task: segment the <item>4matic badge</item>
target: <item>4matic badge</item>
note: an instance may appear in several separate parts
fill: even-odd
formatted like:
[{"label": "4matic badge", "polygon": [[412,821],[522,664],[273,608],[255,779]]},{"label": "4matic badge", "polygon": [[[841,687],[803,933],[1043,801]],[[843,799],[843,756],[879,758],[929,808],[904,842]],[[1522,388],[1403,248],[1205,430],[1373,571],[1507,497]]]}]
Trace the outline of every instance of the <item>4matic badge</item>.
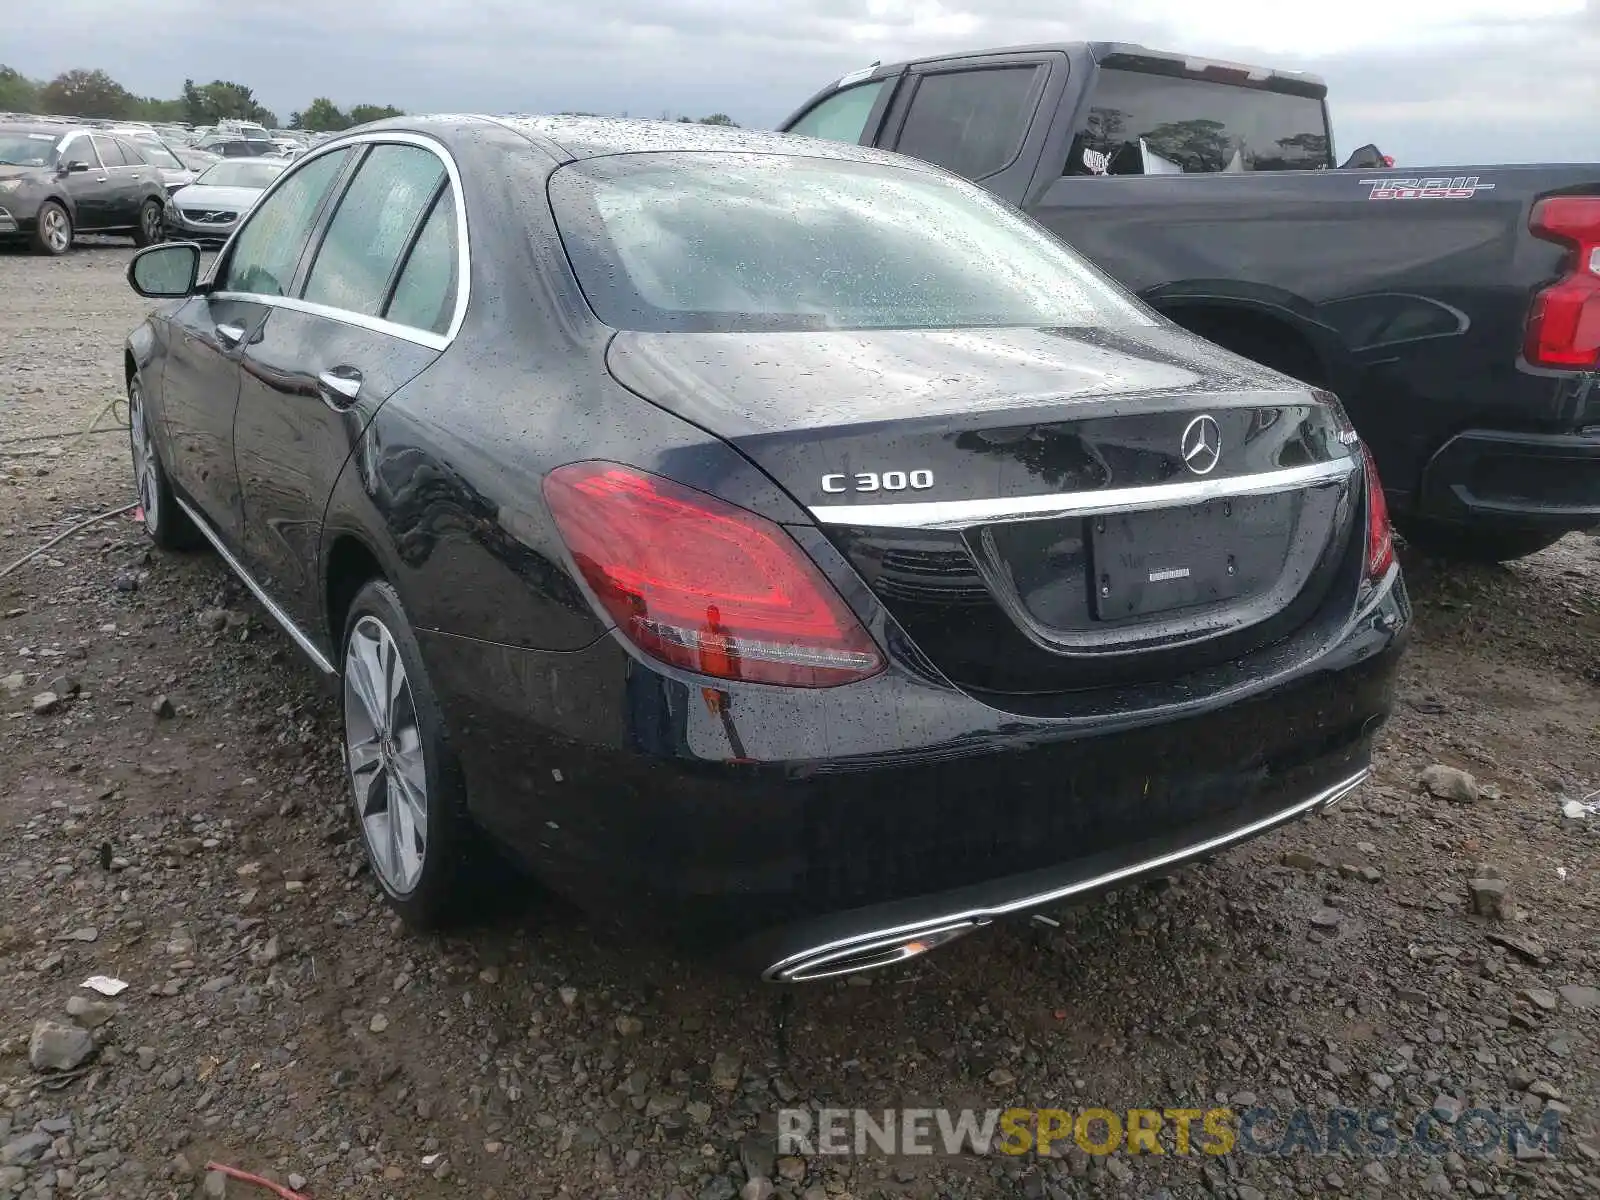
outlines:
[{"label": "4matic badge", "polygon": [[1478,176],[1452,177],[1365,179],[1359,181],[1362,186],[1370,186],[1369,200],[1470,199],[1479,191],[1495,189],[1494,183],[1481,183]]}]

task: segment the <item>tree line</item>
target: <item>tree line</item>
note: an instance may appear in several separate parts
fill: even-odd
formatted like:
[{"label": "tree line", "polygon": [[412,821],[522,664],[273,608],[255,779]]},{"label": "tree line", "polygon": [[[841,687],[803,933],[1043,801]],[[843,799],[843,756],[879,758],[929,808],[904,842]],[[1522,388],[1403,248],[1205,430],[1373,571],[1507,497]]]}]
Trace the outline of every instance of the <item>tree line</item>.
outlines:
[{"label": "tree line", "polygon": [[[216,80],[201,85],[187,78],[178,98],[138,97],[100,69],[71,69],[48,81],[33,80],[12,67],[0,63],[0,111],[154,122],[187,122],[194,125],[214,125],[223,120],[253,121],[269,128],[281,127],[278,116],[255,99],[252,88],[232,81]],[[345,111],[323,96],[312,101],[303,112],[292,112],[288,127],[316,131],[335,131],[386,117],[404,115],[401,109],[388,105],[358,104]]]},{"label": "tree line", "polygon": [[[0,63],[0,111],[155,122],[186,122],[195,126],[214,125],[223,120],[253,121],[271,129],[281,127],[277,115],[256,101],[252,89],[236,82],[217,80],[202,85],[186,78],[181,94],[175,99],[136,96],[100,69],[71,69],[48,81],[36,81],[9,66]],[[315,132],[337,131],[388,117],[404,115],[402,110],[391,105],[357,104],[343,111],[328,97],[317,97],[303,110],[292,112],[287,127]],[[677,121],[738,127],[728,114],[716,113],[701,118],[677,117]]]}]

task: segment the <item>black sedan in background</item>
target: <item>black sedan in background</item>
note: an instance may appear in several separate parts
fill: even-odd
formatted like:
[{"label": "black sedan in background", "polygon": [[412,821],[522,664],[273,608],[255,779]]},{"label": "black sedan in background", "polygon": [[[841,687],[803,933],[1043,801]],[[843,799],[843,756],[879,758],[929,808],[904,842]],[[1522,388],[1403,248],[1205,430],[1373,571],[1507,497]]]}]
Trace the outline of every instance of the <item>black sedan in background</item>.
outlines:
[{"label": "black sedan in background", "polygon": [[158,169],[147,162],[131,141],[106,132],[56,123],[0,122],[0,240],[24,240],[41,254],[65,255],[79,233],[128,234],[142,247],[163,239],[162,207],[167,194]]},{"label": "black sedan in background", "polygon": [[133,333],[125,350],[134,460],[148,533],[164,548],[210,541],[342,696],[349,786],[377,881],[401,915],[422,926],[451,915],[488,834],[551,886],[600,913],[665,925],[785,982],[892,964],[986,925],[1172,868],[1333,804],[1365,778],[1409,618],[1377,476],[1336,400],[1203,342],[1157,317],[1049,234],[964,181],[907,158],[819,141],[645,121],[399,118],[326,142],[285,170],[199,282],[197,248],[173,243],[136,256],[129,278],[142,295],[171,299]]}]

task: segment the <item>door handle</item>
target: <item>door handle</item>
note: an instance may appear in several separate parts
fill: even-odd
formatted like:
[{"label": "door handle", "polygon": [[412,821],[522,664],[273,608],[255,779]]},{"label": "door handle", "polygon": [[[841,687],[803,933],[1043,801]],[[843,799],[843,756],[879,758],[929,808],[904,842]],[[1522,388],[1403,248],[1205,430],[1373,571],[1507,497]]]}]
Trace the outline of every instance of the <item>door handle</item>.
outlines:
[{"label": "door handle", "polygon": [[242,326],[233,324],[219,323],[216,327],[216,332],[220,340],[229,348],[236,346],[243,340],[245,331]]},{"label": "door handle", "polygon": [[325,401],[337,408],[346,407],[358,397],[363,381],[363,375],[358,369],[348,366],[339,366],[320,372],[318,376],[319,389]]}]

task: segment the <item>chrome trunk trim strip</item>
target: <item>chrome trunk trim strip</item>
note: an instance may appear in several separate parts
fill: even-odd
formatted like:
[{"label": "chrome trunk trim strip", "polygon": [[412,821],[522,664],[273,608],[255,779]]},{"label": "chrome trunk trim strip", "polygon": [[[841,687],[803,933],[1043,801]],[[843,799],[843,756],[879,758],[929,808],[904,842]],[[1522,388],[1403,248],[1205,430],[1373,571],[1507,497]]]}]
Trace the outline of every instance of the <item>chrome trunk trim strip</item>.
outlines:
[{"label": "chrome trunk trim strip", "polygon": [[814,506],[809,511],[820,524],[885,528],[958,530],[995,521],[1052,519],[1138,511],[1201,503],[1216,499],[1269,494],[1348,480],[1360,463],[1354,456],[1274,471],[1227,478],[1208,478],[1174,483],[1096,491],[954,501],[914,501],[904,503]]}]

